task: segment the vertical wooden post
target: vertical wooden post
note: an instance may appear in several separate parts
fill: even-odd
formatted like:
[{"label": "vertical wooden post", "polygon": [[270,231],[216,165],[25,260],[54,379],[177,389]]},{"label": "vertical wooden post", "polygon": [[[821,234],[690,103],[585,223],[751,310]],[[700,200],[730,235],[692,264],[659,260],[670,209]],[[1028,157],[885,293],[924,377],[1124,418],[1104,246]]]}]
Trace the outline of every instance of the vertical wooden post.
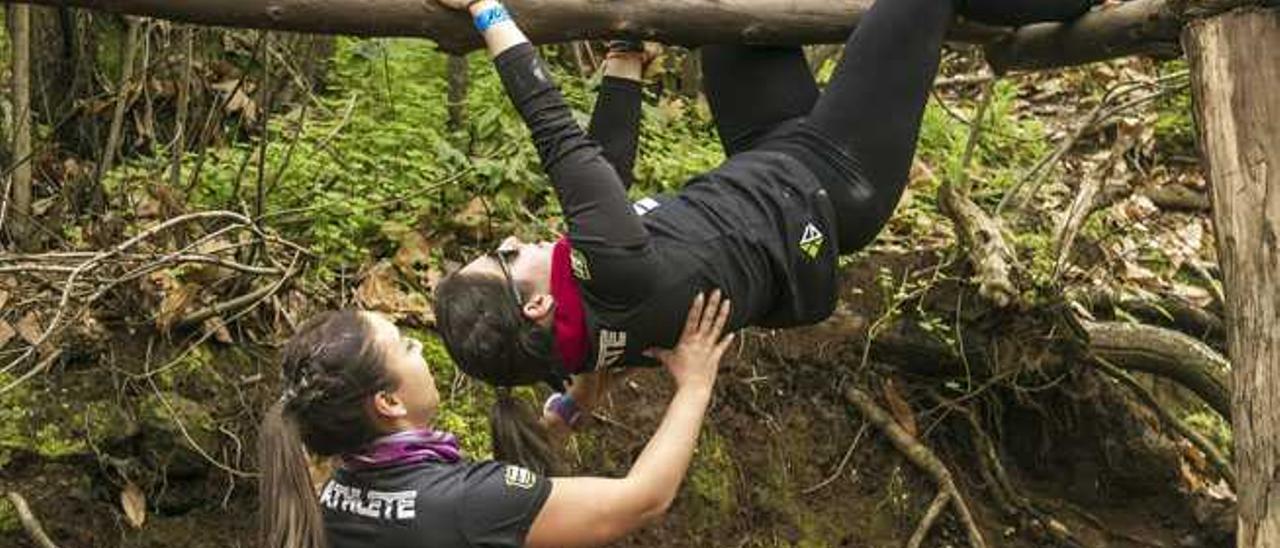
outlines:
[{"label": "vertical wooden post", "polygon": [[27,247],[32,210],[31,128],[32,118],[30,102],[31,74],[30,67],[31,19],[29,5],[15,4],[11,7],[12,81],[12,100],[14,112],[13,137],[13,159],[15,166],[12,172],[13,181],[11,233],[19,248]]},{"label": "vertical wooden post", "polygon": [[1201,153],[1212,188],[1215,229],[1226,294],[1228,347],[1233,366],[1233,415],[1239,495],[1238,547],[1280,547],[1280,10],[1255,8],[1236,11],[1189,24],[1182,37],[1191,66]]}]

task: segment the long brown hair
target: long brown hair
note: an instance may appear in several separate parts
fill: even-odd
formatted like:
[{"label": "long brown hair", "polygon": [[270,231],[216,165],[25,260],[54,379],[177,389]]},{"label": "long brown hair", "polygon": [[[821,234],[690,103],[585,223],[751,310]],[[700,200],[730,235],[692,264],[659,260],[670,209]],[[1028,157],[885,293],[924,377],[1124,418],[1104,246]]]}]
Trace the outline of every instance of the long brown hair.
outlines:
[{"label": "long brown hair", "polygon": [[362,313],[352,310],[323,313],[308,321],[282,349],[283,396],[266,412],[259,436],[259,463],[262,474],[259,487],[261,544],[266,548],[326,548],[327,544],[319,505],[308,470],[308,455],[322,457],[351,452],[374,440],[379,434],[363,403],[364,399],[382,390],[395,389],[397,382],[386,368],[384,354],[375,346],[372,326]]}]

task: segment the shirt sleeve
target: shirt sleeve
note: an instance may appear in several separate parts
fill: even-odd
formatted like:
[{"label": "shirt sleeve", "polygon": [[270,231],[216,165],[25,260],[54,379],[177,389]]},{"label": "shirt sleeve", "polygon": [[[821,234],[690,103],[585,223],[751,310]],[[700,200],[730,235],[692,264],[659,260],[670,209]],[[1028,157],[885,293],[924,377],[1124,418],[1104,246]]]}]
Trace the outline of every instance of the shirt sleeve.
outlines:
[{"label": "shirt sleeve", "polygon": [[549,479],[520,466],[491,461],[473,464],[464,481],[464,493],[457,511],[458,522],[463,535],[471,546],[488,547],[519,547],[523,545],[529,529],[548,498],[552,487]]},{"label": "shirt sleeve", "polygon": [[590,293],[611,306],[625,306],[648,297],[648,282],[656,278],[650,234],[627,198],[626,190],[614,167],[605,157],[601,146],[588,137],[576,121],[533,46],[526,43],[511,48],[498,55],[494,62],[509,96],[531,133],[532,139],[556,192],[568,225],[568,236],[575,249],[584,255],[583,266],[590,266],[579,279]]},{"label": "shirt sleeve", "polygon": [[629,189],[634,180],[634,166],[638,145],[638,133],[641,114],[642,87],[640,83],[629,79],[610,76],[604,76],[600,86],[600,90],[588,129],[589,137],[599,143],[607,160],[614,168],[625,190]]},{"label": "shirt sleeve", "polygon": [[642,246],[648,242],[649,234],[632,208],[617,172],[604,156],[601,146],[589,138],[578,124],[532,45],[525,43],[504,51],[494,61],[509,96],[530,131],[544,169],[551,179],[569,226],[569,234],[574,243],[603,244],[618,247]]}]

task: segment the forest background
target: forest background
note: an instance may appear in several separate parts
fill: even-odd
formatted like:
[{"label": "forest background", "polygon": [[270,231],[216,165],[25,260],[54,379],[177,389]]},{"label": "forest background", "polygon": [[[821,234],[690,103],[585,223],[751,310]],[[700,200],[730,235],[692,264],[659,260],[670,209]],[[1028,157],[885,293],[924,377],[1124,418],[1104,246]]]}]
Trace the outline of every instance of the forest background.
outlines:
[{"label": "forest background", "polygon": [[[421,336],[445,398],[440,426],[459,435],[469,456],[486,458],[488,390],[456,373],[431,329],[430,290],[444,273],[512,231],[532,239],[552,236],[562,220],[533,148],[484,55],[451,56],[424,40],[339,38],[201,27],[63,8],[32,8],[31,34],[7,32],[6,43],[28,42],[29,63],[13,47],[0,62],[11,87],[31,86],[30,109],[4,96],[6,144],[21,141],[23,112],[32,114],[30,153],[15,143],[2,151],[6,185],[20,184],[22,165],[31,168],[30,215],[6,203],[0,277],[0,492],[16,494],[0,502],[0,546],[39,546],[33,521],[59,546],[251,546],[257,417],[279,393],[275,348],[308,316],[325,309],[356,305],[389,313]],[[1223,295],[1204,176],[1196,156],[1188,71],[1183,61],[1137,58],[1046,72],[994,76],[977,47],[950,47],[926,115],[909,193],[874,246],[845,261],[842,306],[832,321],[789,333],[753,329],[730,358],[688,482],[668,519],[626,541],[626,545],[851,546],[988,544],[1018,546],[1231,546],[1235,524]],[[670,191],[723,158],[699,84],[696,52],[670,46],[650,65],[634,196]],[[622,473],[652,430],[669,387],[660,371],[631,379],[566,450],[577,472]],[[589,117],[604,48],[597,42],[576,42],[543,48],[581,122]],[[810,46],[814,75],[824,83],[839,59],[839,47]]]}]

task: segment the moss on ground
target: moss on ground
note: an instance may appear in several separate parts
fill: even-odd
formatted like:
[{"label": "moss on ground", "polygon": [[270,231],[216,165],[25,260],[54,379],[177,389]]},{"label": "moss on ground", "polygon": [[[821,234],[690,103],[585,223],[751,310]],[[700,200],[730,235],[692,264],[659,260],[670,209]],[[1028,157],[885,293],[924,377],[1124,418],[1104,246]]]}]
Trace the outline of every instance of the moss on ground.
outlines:
[{"label": "moss on ground", "polygon": [[[5,467],[17,453],[31,453],[43,458],[54,459],[93,453],[95,447],[128,438],[136,433],[136,425],[125,411],[113,401],[101,400],[84,403],[62,398],[38,398],[30,385],[21,385],[0,397],[0,468]],[[8,375],[0,375],[0,384],[6,384],[12,380]]]},{"label": "moss on ground", "polygon": [[737,477],[736,466],[726,440],[709,425],[701,434],[696,455],[688,475],[687,488],[692,498],[687,505],[691,512],[691,522],[696,530],[714,530],[722,527],[733,519],[738,500],[735,477]]}]

